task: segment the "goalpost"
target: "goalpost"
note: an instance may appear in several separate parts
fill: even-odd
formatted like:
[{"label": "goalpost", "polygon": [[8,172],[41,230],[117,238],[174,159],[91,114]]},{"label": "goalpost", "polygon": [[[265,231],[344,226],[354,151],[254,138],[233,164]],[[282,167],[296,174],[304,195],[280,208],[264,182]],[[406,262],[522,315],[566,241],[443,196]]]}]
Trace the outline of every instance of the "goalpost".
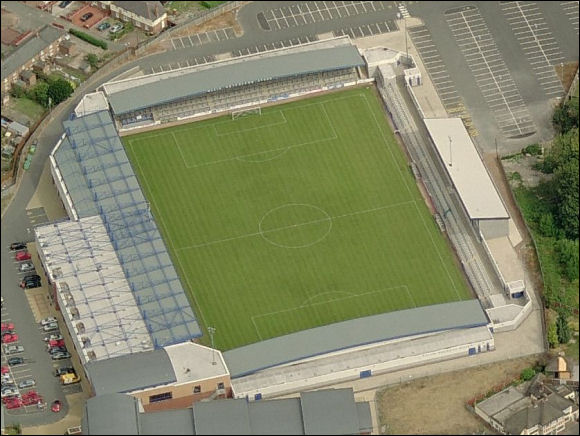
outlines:
[{"label": "goalpost", "polygon": [[250,115],[261,115],[261,106],[257,106],[257,107],[248,108],[234,111],[231,112],[232,120],[236,120],[236,119]]}]

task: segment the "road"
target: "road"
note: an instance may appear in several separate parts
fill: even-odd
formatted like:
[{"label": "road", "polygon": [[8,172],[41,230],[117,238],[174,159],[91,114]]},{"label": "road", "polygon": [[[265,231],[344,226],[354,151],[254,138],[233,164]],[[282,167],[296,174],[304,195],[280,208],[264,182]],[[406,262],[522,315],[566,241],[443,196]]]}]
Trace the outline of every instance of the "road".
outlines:
[{"label": "road", "polygon": [[[39,146],[29,171],[22,176],[14,198],[2,219],[1,248],[1,287],[12,320],[18,323],[18,332],[27,351],[32,356],[31,371],[38,374],[45,373],[47,366],[51,366],[46,353],[40,346],[36,324],[32,322],[32,313],[22,290],[18,288],[13,259],[7,248],[13,240],[29,240],[33,237],[28,230],[31,226],[26,213],[26,207],[36,188],[49,153],[63,132],[62,124],[84,93],[89,92],[121,73],[135,67],[145,69],[174,63],[179,60],[214,55],[309,35],[318,35],[339,29],[395,20],[398,11],[395,2],[381,2],[382,9],[352,14],[350,8],[340,9],[342,15],[336,19],[327,19],[277,30],[264,30],[258,21],[258,14],[282,8],[291,8],[304,2],[256,2],[245,6],[239,11],[238,19],[245,33],[240,37],[155,54],[120,65],[113,71],[99,71],[86,81],[72,99],[54,110],[48,123],[30,139],[38,139]],[[486,152],[495,148],[493,139],[497,138],[502,152],[517,150],[531,141],[549,138],[553,133],[549,124],[550,101],[537,89],[541,89],[537,79],[529,73],[529,65],[526,55],[511,34],[506,22],[495,18],[503,15],[498,2],[478,3],[480,13],[484,18],[509,71],[536,126],[536,133],[524,139],[509,140],[502,135],[492,113],[483,100],[474,78],[464,57],[460,56],[457,40],[445,19],[445,13],[449,8],[472,4],[467,2],[407,2],[407,6],[412,15],[423,19],[429,28],[451,77],[469,109],[480,134],[477,142]],[[542,2],[540,9],[566,61],[578,61],[578,38],[558,2]],[[24,426],[57,420],[58,416],[30,416],[19,419]],[[44,395],[48,398],[59,395],[60,387],[55,383],[46,383]],[[334,2],[316,2],[327,4]]]}]

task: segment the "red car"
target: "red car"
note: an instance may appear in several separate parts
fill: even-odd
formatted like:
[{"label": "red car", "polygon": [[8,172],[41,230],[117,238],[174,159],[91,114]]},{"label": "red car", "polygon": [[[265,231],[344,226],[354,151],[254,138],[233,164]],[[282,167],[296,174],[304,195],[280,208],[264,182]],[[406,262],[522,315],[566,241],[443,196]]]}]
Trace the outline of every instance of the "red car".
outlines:
[{"label": "red car", "polygon": [[7,331],[11,331],[15,329],[14,323],[1,323],[1,332],[3,333]]},{"label": "red car", "polygon": [[2,343],[6,344],[18,341],[19,338],[17,334],[13,333],[6,333],[2,335]]},{"label": "red car", "polygon": [[1,369],[1,374],[6,374],[10,372],[10,370],[8,366],[2,366]]},{"label": "red car", "polygon": [[19,408],[23,406],[23,403],[21,399],[17,397],[13,397],[15,398],[10,398],[5,401],[5,407],[8,409],[14,409]]},{"label": "red car", "polygon": [[16,252],[15,259],[17,261],[23,261],[31,259],[31,256],[29,252],[27,251],[22,251],[17,253]]},{"label": "red car", "polygon": [[64,340],[62,339],[60,340],[50,340],[48,343],[48,350],[55,347],[64,347],[65,345]]},{"label": "red car", "polygon": [[61,404],[60,400],[56,400],[52,403],[51,408],[52,412],[58,413],[59,412],[61,408]]}]

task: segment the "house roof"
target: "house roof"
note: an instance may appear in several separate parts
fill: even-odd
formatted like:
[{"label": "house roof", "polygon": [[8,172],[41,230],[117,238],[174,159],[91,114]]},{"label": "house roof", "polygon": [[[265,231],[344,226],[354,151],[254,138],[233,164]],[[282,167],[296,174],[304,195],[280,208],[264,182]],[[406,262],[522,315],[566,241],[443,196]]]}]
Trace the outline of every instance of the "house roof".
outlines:
[{"label": "house roof", "polygon": [[207,402],[198,402],[194,404],[193,409],[194,422],[196,434],[209,435],[248,435],[252,434],[250,423],[250,416],[248,412],[248,402],[244,399],[237,399],[231,400],[226,399]]},{"label": "house roof", "polygon": [[545,426],[557,420],[566,414],[562,411],[571,406],[577,410],[578,406],[575,405],[570,401],[555,394],[551,394],[546,399],[540,400],[518,411],[506,419],[504,423],[504,427],[508,434],[520,434],[526,429],[530,429],[537,425]]},{"label": "house roof", "polygon": [[112,3],[120,8],[152,21],[154,21],[166,14],[165,9],[162,4],[158,1],[113,1]]},{"label": "house roof", "polygon": [[110,394],[91,398],[85,403],[82,424],[82,428],[83,434],[118,435],[138,435],[140,430],[139,427],[139,417],[138,402],[136,398],[128,395],[120,394]]},{"label": "house roof", "polygon": [[5,59],[1,62],[1,79],[3,80],[39,53],[65,34],[63,30],[47,25],[46,25],[34,34],[23,44]]},{"label": "house roof", "polygon": [[556,356],[547,363],[545,370],[548,372],[562,372],[571,371],[571,365],[565,357],[561,356]]}]

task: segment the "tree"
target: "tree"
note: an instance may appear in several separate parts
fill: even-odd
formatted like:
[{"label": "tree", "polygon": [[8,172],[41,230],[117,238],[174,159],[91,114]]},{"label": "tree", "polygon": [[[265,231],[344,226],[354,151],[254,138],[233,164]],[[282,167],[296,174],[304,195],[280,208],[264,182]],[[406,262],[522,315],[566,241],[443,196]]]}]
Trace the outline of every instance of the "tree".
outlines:
[{"label": "tree", "polygon": [[578,145],[579,138],[578,127],[555,137],[550,151],[544,160],[543,171],[547,173],[553,173],[558,167],[574,158],[578,160],[579,150],[579,143]]},{"label": "tree", "polygon": [[532,368],[526,368],[521,372],[520,377],[523,381],[527,381],[533,378],[535,374],[535,370]]},{"label": "tree", "polygon": [[566,344],[570,339],[571,335],[568,323],[565,314],[564,316],[561,312],[558,316],[556,323],[558,339],[559,343]]},{"label": "tree", "polygon": [[99,59],[97,55],[92,53],[88,53],[85,59],[93,69],[97,69],[98,67],[98,65]]},{"label": "tree", "polygon": [[569,131],[574,128],[579,128],[579,113],[578,98],[574,97],[567,101],[562,105],[558,106],[554,112],[553,117],[553,123],[555,127],[559,132],[564,133]]},{"label": "tree", "polygon": [[558,340],[557,327],[555,322],[551,322],[548,326],[547,333],[547,339],[550,346],[550,347],[554,348],[558,345],[559,341]]},{"label": "tree", "polygon": [[22,97],[26,95],[26,92],[24,88],[16,84],[14,84],[11,89],[11,94],[13,97],[18,98]]},{"label": "tree", "polygon": [[550,237],[555,235],[556,231],[555,224],[554,225],[553,215],[548,212],[541,215],[539,223],[539,230],[542,235]]},{"label": "tree", "polygon": [[556,202],[557,215],[560,226],[568,237],[572,239],[577,239],[579,235],[579,166],[578,156],[576,157],[558,167],[555,172],[554,182],[558,201]]},{"label": "tree", "polygon": [[49,86],[47,83],[40,81],[29,91],[29,97],[33,100],[40,104],[44,107],[48,107],[48,94]]},{"label": "tree", "polygon": [[70,83],[66,79],[60,78],[49,84],[48,95],[52,100],[52,105],[56,105],[62,101],[66,100],[73,92],[73,89]]},{"label": "tree", "polygon": [[574,240],[565,239],[561,239],[556,242],[554,247],[557,254],[559,262],[562,268],[563,273],[569,281],[573,281],[579,278],[579,243],[578,239]]}]

